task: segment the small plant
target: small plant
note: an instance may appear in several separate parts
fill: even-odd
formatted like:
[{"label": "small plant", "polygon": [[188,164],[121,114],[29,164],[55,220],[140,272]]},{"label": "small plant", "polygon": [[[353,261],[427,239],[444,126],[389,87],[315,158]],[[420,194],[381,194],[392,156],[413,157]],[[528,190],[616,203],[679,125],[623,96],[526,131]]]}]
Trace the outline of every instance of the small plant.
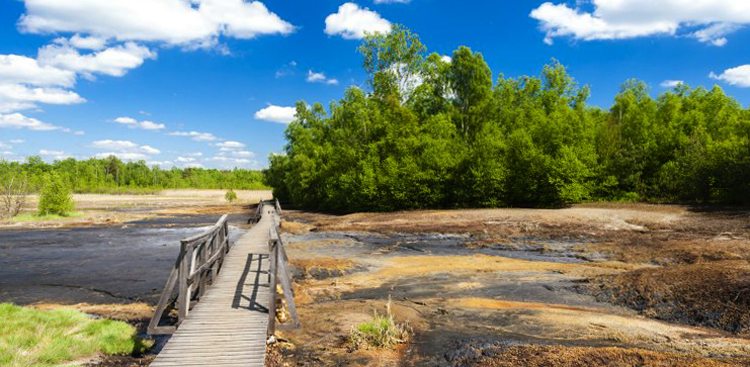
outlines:
[{"label": "small plant", "polygon": [[225,200],[226,198],[227,202],[232,203],[238,199],[238,197],[234,190],[233,189],[229,189],[226,193],[225,196]]},{"label": "small plant", "polygon": [[386,309],[386,314],[380,315],[376,310],[372,320],[358,325],[352,329],[349,338],[350,345],[355,350],[360,348],[369,346],[377,349],[390,348],[396,345],[404,343],[408,340],[410,335],[413,331],[408,323],[397,323],[394,318],[391,311],[391,301],[389,297]]},{"label": "small plant", "polygon": [[28,187],[28,183],[24,177],[13,176],[3,181],[0,187],[0,219],[16,217],[24,207],[29,192]]},{"label": "small plant", "polygon": [[42,216],[49,215],[57,215],[64,216],[73,211],[74,207],[71,190],[59,175],[54,173],[47,176],[41,191],[38,206],[38,215]]}]

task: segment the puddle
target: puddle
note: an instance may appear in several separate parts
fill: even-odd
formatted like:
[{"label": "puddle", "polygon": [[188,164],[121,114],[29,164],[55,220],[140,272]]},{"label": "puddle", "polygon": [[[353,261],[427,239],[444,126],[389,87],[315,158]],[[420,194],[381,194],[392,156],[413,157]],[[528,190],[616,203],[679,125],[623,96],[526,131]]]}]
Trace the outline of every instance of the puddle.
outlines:
[{"label": "puddle", "polygon": [[[110,226],[64,229],[0,230],[0,302],[26,304],[39,302],[69,304],[76,303],[129,303],[138,301],[152,303],[157,301],[178,254],[180,240],[203,231],[215,223],[221,217],[217,215],[182,215],[171,217],[162,216],[151,219],[133,222],[118,226]],[[233,215],[230,219],[230,240],[235,240],[246,231],[240,226],[246,222],[247,216]]]}]

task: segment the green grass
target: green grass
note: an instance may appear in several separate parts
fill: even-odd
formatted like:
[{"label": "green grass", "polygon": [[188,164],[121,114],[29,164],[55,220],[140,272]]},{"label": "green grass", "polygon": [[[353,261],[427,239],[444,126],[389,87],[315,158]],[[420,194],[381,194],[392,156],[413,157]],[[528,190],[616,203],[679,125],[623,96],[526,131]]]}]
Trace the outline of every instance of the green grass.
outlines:
[{"label": "green grass", "polygon": [[391,312],[391,305],[389,300],[385,314],[381,315],[375,310],[373,320],[361,323],[354,328],[351,333],[349,339],[351,345],[354,349],[358,349],[363,346],[373,347],[378,349],[387,348],[391,348],[396,345],[404,343],[407,341],[412,330],[408,323],[400,324],[396,322]]},{"label": "green grass", "polygon": [[37,222],[52,221],[64,219],[69,218],[74,218],[82,216],[82,213],[78,212],[72,212],[63,216],[54,214],[43,215],[39,215],[35,213],[28,213],[20,214],[12,219],[13,222]]},{"label": "green grass", "polygon": [[0,305],[0,366],[56,366],[96,355],[98,353],[117,355],[129,354],[142,352],[146,347],[136,336],[135,328],[124,322],[102,319],[95,319],[75,310],[39,310],[5,303]]}]

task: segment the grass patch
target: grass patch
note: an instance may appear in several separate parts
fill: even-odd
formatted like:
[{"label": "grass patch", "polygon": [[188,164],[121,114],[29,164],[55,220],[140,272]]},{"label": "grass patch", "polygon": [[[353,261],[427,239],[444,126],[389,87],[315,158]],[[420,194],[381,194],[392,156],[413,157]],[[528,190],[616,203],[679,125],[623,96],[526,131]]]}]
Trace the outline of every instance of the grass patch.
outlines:
[{"label": "grass patch", "polygon": [[391,302],[390,298],[386,308],[386,314],[380,315],[376,310],[371,321],[364,322],[354,327],[350,335],[349,340],[351,346],[354,350],[364,347],[371,347],[377,349],[391,348],[398,344],[402,344],[407,342],[413,330],[407,323],[397,323],[394,318],[391,311]]},{"label": "grass patch", "polygon": [[45,215],[39,215],[35,213],[28,213],[20,214],[12,219],[13,222],[38,222],[55,221],[65,219],[81,217],[83,214],[80,212],[71,212],[64,215],[51,214]]},{"label": "grass patch", "polygon": [[53,366],[93,356],[99,353],[111,355],[123,355],[143,352],[148,348],[136,335],[136,329],[127,323],[105,319],[96,319],[74,310],[41,310],[23,307],[5,303],[0,305],[0,366]]}]

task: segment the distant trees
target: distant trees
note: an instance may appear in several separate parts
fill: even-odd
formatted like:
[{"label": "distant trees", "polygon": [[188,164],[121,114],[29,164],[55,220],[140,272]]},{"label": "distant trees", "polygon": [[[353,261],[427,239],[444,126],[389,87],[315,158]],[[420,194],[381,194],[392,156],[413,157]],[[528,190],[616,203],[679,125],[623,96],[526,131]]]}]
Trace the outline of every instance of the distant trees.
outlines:
[{"label": "distant trees", "polygon": [[175,167],[170,169],[162,169],[157,166],[150,167],[144,162],[124,162],[113,156],[103,159],[76,160],[72,158],[56,161],[51,164],[46,163],[38,157],[30,157],[24,162],[12,162],[0,160],[0,182],[6,182],[13,177],[23,177],[30,191],[38,191],[43,187],[46,175],[54,172],[73,192],[114,192],[187,188],[210,189],[265,189],[262,172],[237,169],[224,171],[213,169],[191,168],[180,169]]},{"label": "distant trees", "polygon": [[493,85],[491,72],[481,54],[463,46],[454,51],[450,60],[437,54],[428,55],[418,36],[397,25],[391,33],[367,35],[360,48],[371,89],[370,93],[352,86],[340,101],[332,103],[328,111],[320,104],[297,103],[297,119],[287,127],[285,154],[271,156],[265,179],[278,197],[306,207],[339,210],[389,210],[407,208],[474,206],[519,206],[548,207],[595,200],[637,200],[750,204],[750,112],[716,86],[710,90],[682,85],[653,99],[645,83],[635,80],[625,82],[609,111],[585,105],[590,93],[588,86],[579,86],[557,60],[544,67],[540,77],[498,78]]}]

